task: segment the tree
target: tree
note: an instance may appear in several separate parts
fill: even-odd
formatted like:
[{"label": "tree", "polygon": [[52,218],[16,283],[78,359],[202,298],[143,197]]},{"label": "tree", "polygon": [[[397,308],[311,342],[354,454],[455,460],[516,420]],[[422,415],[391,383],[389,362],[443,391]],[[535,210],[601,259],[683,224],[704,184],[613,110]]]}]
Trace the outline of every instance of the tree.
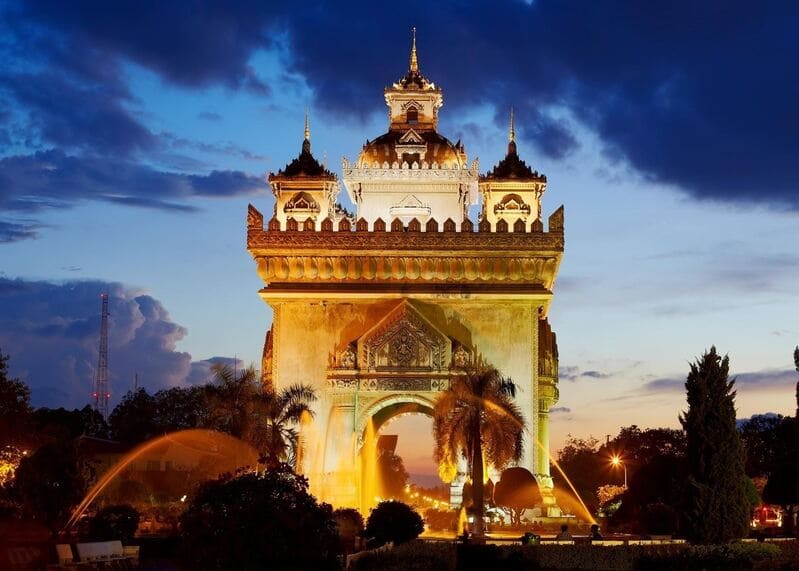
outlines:
[{"label": "tree", "polygon": [[719,357],[714,346],[692,365],[686,381],[688,410],[679,417],[687,436],[687,452],[688,472],[683,511],[685,536],[693,543],[725,543],[746,536],[750,514],[746,493],[743,449],[735,424],[736,419],[734,381],[728,381],[729,357]]},{"label": "tree", "polygon": [[[599,443],[593,436],[586,439],[576,438],[569,435],[565,444],[558,453],[558,465],[568,476],[580,497],[585,501],[588,510],[593,513],[599,508],[595,493],[600,486],[609,482],[613,476],[610,472],[609,461],[606,454],[600,453]],[[569,490],[569,486],[558,469],[552,469],[556,489]]]},{"label": "tree", "polygon": [[527,469],[519,467],[511,467],[503,471],[499,481],[495,486],[493,495],[494,501],[498,506],[506,508],[510,511],[512,525],[520,525],[522,512],[526,509],[531,509],[543,501],[538,485],[534,477]]},{"label": "tree", "polygon": [[[784,446],[779,450],[782,456],[777,459],[775,467],[769,478],[763,491],[763,500],[767,503],[783,506],[785,514],[783,521],[786,534],[793,535],[797,532],[796,522],[797,510],[799,506],[799,382],[797,382],[796,396],[797,406],[796,417],[790,422],[786,420],[783,424],[786,428],[782,434],[781,442]],[[799,346],[797,346],[793,355],[797,372],[799,372]]]},{"label": "tree", "polygon": [[133,444],[139,443],[161,435],[161,431],[155,422],[156,404],[155,398],[142,387],[134,391],[128,391],[123,397],[118,405],[114,408],[109,417],[109,428],[111,437],[124,443]]},{"label": "tree", "polygon": [[419,536],[424,529],[423,520],[419,514],[406,504],[395,500],[381,502],[371,511],[366,524],[364,534],[375,547],[390,542],[401,544],[412,540]]},{"label": "tree", "polygon": [[342,550],[346,553],[354,551],[357,538],[361,535],[364,529],[364,523],[362,515],[355,508],[338,508],[333,513],[333,517],[336,523],[337,531],[341,544]]},{"label": "tree", "polygon": [[31,410],[30,403],[30,390],[23,382],[15,378],[9,378],[7,361],[11,358],[0,351],[0,449],[9,446],[21,446],[25,444],[29,433],[29,426]]},{"label": "tree", "polygon": [[181,517],[182,554],[186,568],[200,570],[234,569],[246,571],[268,568],[277,571],[303,569],[338,570],[339,540],[331,506],[317,503],[316,499],[308,493],[308,483],[306,479],[293,473],[287,465],[281,465],[260,475],[252,474],[209,482],[202,486]]},{"label": "tree", "polygon": [[491,367],[475,367],[454,378],[449,389],[441,393],[434,406],[434,421],[435,453],[437,462],[455,465],[461,455],[465,456],[471,476],[475,513],[475,535],[481,538],[483,534],[484,496],[484,463],[488,463],[501,470],[511,461],[520,461],[522,452],[522,437],[525,426],[523,414],[515,403],[515,384],[509,379],[502,377],[496,369]]},{"label": "tree", "polygon": [[130,505],[123,504],[121,505],[111,505],[103,508],[90,520],[88,534],[93,541],[102,541],[119,540],[126,544],[131,542],[138,527],[140,519],[140,513]]},{"label": "tree", "polygon": [[295,463],[298,449],[298,431],[296,427],[304,416],[313,417],[311,406],[317,397],[312,387],[300,384],[294,384],[277,391],[270,387],[262,389],[254,369],[250,367],[237,376],[229,366],[217,366],[215,370],[215,383],[209,389],[209,416],[214,427],[227,432],[253,445],[260,454],[260,460],[269,470],[284,462]]},{"label": "tree", "polygon": [[67,521],[73,509],[83,497],[87,490],[85,468],[81,465],[75,446],[71,444],[54,442],[43,445],[33,455],[22,460],[16,472],[14,490],[22,505],[24,513],[33,519],[41,520],[55,535]]},{"label": "tree", "polygon": [[763,415],[755,415],[741,424],[739,430],[746,454],[745,470],[750,477],[764,476],[770,474],[775,468],[777,463],[789,454],[788,449],[791,445],[793,428],[792,424],[779,414],[767,414]]},{"label": "tree", "polygon": [[35,409],[32,414],[32,420],[38,440],[42,442],[61,442],[70,441],[83,435],[100,438],[108,437],[108,427],[101,414],[90,405],[86,405],[83,409],[75,409],[70,411],[63,408],[54,409],[43,407]]},{"label": "tree", "polygon": [[377,460],[377,467],[382,494],[386,497],[393,498],[399,498],[403,496],[409,477],[402,458],[390,450],[381,450],[378,455]]}]

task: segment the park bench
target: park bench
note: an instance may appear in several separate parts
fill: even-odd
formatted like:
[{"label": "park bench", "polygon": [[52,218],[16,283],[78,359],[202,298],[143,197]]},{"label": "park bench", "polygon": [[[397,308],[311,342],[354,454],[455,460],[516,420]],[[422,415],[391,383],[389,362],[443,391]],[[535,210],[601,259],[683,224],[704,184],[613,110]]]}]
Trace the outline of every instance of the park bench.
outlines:
[{"label": "park bench", "polygon": [[137,557],[134,559],[133,555],[126,555],[122,543],[118,539],[113,541],[78,543],[77,548],[80,563],[90,563],[95,565],[102,569],[132,569],[137,561]]}]

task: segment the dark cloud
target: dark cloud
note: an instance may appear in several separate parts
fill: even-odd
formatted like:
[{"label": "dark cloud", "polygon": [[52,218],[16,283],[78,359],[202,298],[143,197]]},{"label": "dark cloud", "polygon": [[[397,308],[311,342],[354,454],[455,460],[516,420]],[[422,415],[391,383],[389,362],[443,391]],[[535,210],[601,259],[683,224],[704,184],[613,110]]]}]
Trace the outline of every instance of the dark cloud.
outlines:
[{"label": "dark cloud", "polygon": [[[778,390],[792,388],[796,383],[796,372],[789,369],[785,370],[769,369],[759,371],[731,374],[730,378],[735,380],[735,388],[751,390]],[[648,381],[641,386],[641,391],[644,393],[685,392],[685,377],[664,377]]]},{"label": "dark cloud", "polygon": [[35,0],[21,4],[18,16],[35,25],[58,32],[64,42],[81,54],[88,46],[103,53],[109,53],[135,62],[150,69],[173,83],[191,87],[202,87],[220,83],[233,88],[244,88],[265,94],[269,88],[257,75],[249,63],[253,50],[270,47],[278,24],[276,17],[281,7],[279,2],[260,2],[244,1],[218,2],[205,0],[189,3],[167,3],[149,0],[107,3],[101,0],[85,0],[67,4],[54,0]]},{"label": "dark cloud", "polygon": [[[788,3],[754,5],[750,2],[698,3],[686,0],[653,6],[631,0],[619,2],[591,2],[543,0],[534,2],[475,2],[468,4],[411,2],[399,13],[387,6],[384,14],[376,14],[374,3],[342,9],[339,4],[317,4],[313,10],[299,9],[287,17],[296,69],[313,85],[318,104],[336,113],[380,111],[379,87],[397,79],[406,63],[410,26],[419,26],[420,67],[443,87],[453,114],[462,104],[493,103],[503,110],[512,103],[517,109],[519,133],[548,156],[561,157],[574,147],[575,137],[552,110],[563,109],[598,135],[608,158],[626,161],[651,180],[677,185],[698,198],[762,203],[799,209],[799,140],[794,136],[799,124],[799,79],[794,58],[799,5]],[[369,13],[371,18],[352,18],[359,13]],[[504,127],[504,110],[496,119]]]},{"label": "dark cloud", "polygon": [[34,238],[38,237],[38,230],[41,226],[32,222],[17,222],[0,219],[0,244],[5,243],[10,243]]},{"label": "dark cloud", "polygon": [[197,118],[200,119],[214,122],[219,121],[222,119],[221,115],[216,112],[204,111],[197,115]]},{"label": "dark cloud", "polygon": [[550,413],[553,414],[562,414],[571,413],[571,409],[569,407],[561,406],[559,407],[554,407],[550,409]]},{"label": "dark cloud", "polygon": [[28,155],[0,158],[0,209],[27,212],[35,212],[49,208],[70,206],[83,200],[98,200],[141,207],[190,212],[195,208],[185,202],[194,196],[218,197],[246,195],[261,190],[265,184],[261,179],[238,171],[214,171],[203,175],[162,172],[141,163],[107,158],[67,155],[61,150],[52,149]]},{"label": "dark cloud", "polygon": [[10,372],[30,385],[35,406],[55,406],[78,407],[88,403],[97,364],[100,321],[100,293],[109,293],[109,370],[112,404],[133,387],[134,377],[138,374],[139,385],[150,391],[205,382],[210,365],[216,362],[234,363],[233,359],[219,357],[193,363],[190,354],[176,350],[176,344],[187,335],[187,330],[173,321],[160,301],[141,291],[122,284],[97,281],[72,281],[61,283],[0,278],[0,350],[11,357]]},{"label": "dark cloud", "polygon": [[[154,71],[168,82],[197,88],[216,84],[263,93],[269,89],[250,66],[254,52],[288,41],[288,73],[303,76],[313,90],[316,105],[334,114],[364,117],[383,110],[381,88],[401,76],[407,63],[410,26],[419,27],[419,54],[422,71],[445,88],[445,122],[468,106],[488,104],[497,108],[497,123],[505,127],[505,109],[516,106],[519,135],[547,157],[562,158],[579,144],[571,121],[595,132],[609,161],[626,161],[647,179],[676,186],[700,199],[758,203],[799,210],[799,139],[795,136],[799,123],[799,75],[795,58],[799,3],[703,2],[680,0],[653,6],[633,0],[588,2],[553,0],[457,3],[410,0],[401,9],[364,2],[337,3],[225,2],[168,3],[35,0],[13,4],[5,11],[6,28],[16,30],[6,54],[14,59],[4,76],[4,92],[28,111],[40,137],[47,143],[126,154],[151,149],[153,136],[129,113],[130,98],[120,77],[120,62],[133,61]],[[18,62],[35,59],[41,69],[30,71]],[[57,100],[58,90],[64,90],[64,102]],[[86,105],[72,105],[85,97]],[[28,78],[32,87],[19,84]]]},{"label": "dark cloud", "polygon": [[595,370],[590,370],[582,371],[578,366],[559,366],[559,379],[571,382],[574,382],[585,379],[604,379],[612,377],[613,373],[606,373]]},{"label": "dark cloud", "polygon": [[201,385],[213,381],[213,373],[212,368],[217,365],[221,365],[231,367],[236,367],[240,370],[244,367],[244,363],[240,359],[234,358],[216,356],[205,360],[192,362],[190,371],[186,379],[186,383],[192,385]]},{"label": "dark cloud", "polygon": [[155,298],[120,284],[91,281],[57,283],[0,279],[0,345],[4,353],[11,355],[11,373],[30,385],[34,405],[80,407],[89,400],[97,362],[100,315],[100,293],[107,292],[110,297],[109,356],[111,389],[115,401],[132,386],[134,374],[138,372],[141,383],[151,390],[181,384],[189,372],[191,364],[190,354],[176,351],[176,343],[186,335],[186,330],[171,320],[166,310]]}]

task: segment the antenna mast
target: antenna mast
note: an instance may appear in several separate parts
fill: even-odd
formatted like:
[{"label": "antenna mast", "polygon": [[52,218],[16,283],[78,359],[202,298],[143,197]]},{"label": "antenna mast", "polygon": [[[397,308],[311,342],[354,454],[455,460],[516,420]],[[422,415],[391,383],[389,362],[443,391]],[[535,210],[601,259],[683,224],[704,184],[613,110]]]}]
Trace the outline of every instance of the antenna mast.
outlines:
[{"label": "antenna mast", "polygon": [[93,393],[95,410],[99,412],[104,420],[107,421],[109,414],[108,405],[110,394],[108,383],[108,294],[103,292],[100,297],[102,301],[101,326],[99,349],[98,366]]}]

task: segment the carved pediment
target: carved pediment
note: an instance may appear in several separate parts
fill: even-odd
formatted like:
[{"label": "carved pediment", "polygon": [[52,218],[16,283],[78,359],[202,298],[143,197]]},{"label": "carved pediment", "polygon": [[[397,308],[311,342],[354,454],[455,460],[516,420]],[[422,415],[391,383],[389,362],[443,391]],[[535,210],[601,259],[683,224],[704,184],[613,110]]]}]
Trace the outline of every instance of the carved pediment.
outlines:
[{"label": "carved pediment", "polygon": [[360,368],[374,370],[411,370],[444,371],[448,368],[451,352],[451,342],[449,338],[434,327],[411,303],[406,301],[397,307],[358,340],[358,355]]},{"label": "carved pediment", "polygon": [[403,145],[417,145],[424,144],[425,142],[422,136],[417,133],[414,129],[410,129],[399,138],[398,144]]},{"label": "carved pediment", "polygon": [[284,205],[284,212],[288,213],[291,212],[308,212],[317,213],[320,211],[320,207],[317,201],[312,196],[305,192],[298,192]]}]

